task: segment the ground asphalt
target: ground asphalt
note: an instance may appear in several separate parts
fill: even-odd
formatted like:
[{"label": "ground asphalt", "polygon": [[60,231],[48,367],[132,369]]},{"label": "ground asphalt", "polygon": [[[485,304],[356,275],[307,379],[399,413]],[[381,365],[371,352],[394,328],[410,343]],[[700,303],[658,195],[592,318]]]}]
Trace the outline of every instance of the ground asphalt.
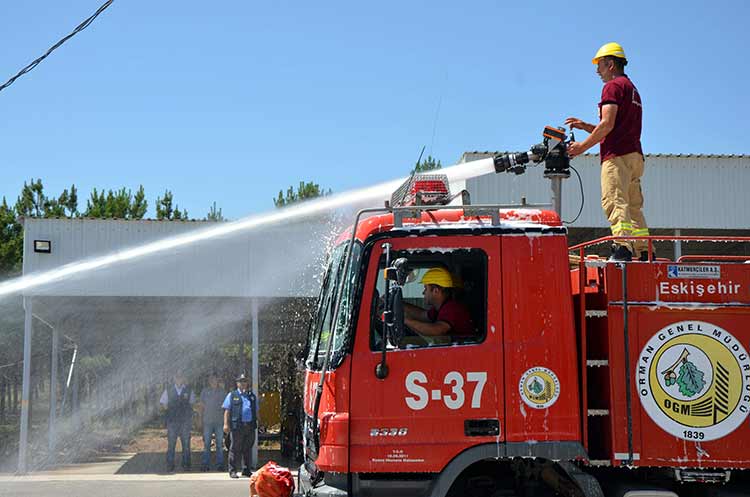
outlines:
[{"label": "ground asphalt", "polygon": [[158,478],[150,477],[136,477],[114,476],[109,479],[96,478],[92,479],[79,476],[74,480],[47,480],[34,477],[17,477],[13,479],[0,479],[0,496],[5,497],[200,497],[214,496],[231,497],[247,497],[249,493],[248,479],[230,480],[226,475],[222,478],[184,478],[179,476]]},{"label": "ground asphalt", "polygon": [[[52,470],[35,472],[21,476],[0,473],[0,497],[207,497],[211,496],[232,497],[247,497],[249,493],[249,480],[245,477],[231,479],[226,472],[209,472],[205,473],[197,471],[169,473],[164,472],[163,454],[118,454],[92,462],[68,465]],[[266,454],[261,453],[258,458],[261,463],[269,459]],[[278,461],[278,458],[269,453],[268,456]]]}]

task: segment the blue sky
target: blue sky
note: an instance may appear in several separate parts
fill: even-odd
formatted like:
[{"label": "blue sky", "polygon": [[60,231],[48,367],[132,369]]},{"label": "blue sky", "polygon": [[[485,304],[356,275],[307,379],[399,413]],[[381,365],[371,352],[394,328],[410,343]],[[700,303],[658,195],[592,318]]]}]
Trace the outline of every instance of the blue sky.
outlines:
[{"label": "blue sky", "polygon": [[[117,0],[89,27],[0,94],[0,195],[14,201],[25,179],[41,177],[49,193],[56,194],[73,182],[79,187],[81,210],[91,188],[145,187],[152,217],[154,199],[168,187],[192,217],[203,217],[214,200],[230,219],[274,208],[272,199],[280,189],[307,179],[338,192],[407,174],[423,145],[446,165],[456,162],[465,150],[523,150],[538,141],[544,124],[561,124],[569,114],[594,122],[601,85],[590,60],[601,43],[619,41],[631,60],[627,71],[638,87],[644,102],[643,146],[647,153],[749,153],[747,132],[750,35],[745,25],[750,16],[748,2],[449,2],[445,1],[313,2],[224,2]],[[30,1],[0,3],[0,79],[2,83],[91,14],[104,0]]]}]

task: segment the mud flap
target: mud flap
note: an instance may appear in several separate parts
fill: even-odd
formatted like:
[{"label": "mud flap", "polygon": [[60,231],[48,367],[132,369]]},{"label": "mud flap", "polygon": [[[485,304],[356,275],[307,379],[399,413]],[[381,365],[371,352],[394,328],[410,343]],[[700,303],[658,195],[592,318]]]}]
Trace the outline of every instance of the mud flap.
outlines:
[{"label": "mud flap", "polygon": [[569,461],[561,461],[556,464],[565,474],[578,488],[584,497],[604,497],[604,494],[598,481],[591,475],[583,471],[576,465]]}]

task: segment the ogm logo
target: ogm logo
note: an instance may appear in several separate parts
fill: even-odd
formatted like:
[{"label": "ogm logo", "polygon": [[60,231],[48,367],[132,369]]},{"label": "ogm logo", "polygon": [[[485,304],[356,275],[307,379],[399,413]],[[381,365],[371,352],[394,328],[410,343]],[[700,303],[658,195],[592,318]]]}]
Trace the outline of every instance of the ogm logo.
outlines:
[{"label": "ogm logo", "polygon": [[521,377],[519,384],[519,393],[526,404],[535,409],[544,409],[549,407],[554,404],[559,397],[560,391],[560,384],[558,378],[552,370],[544,367],[534,367],[527,370]]},{"label": "ogm logo", "polygon": [[642,405],[653,421],[663,429],[676,437],[688,440],[714,440],[727,435],[740,426],[750,412],[750,357],[741,343],[729,332],[712,324],[700,321],[682,321],[665,327],[649,339],[639,356],[637,368],[637,386]]}]

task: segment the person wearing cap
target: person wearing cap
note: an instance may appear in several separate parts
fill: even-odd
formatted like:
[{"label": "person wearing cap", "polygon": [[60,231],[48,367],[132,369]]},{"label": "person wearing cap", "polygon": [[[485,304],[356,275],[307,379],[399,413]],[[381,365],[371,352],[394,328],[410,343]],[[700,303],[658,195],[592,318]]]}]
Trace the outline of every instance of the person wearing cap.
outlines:
[{"label": "person wearing cap", "polygon": [[[643,203],[641,180],[644,169],[644,158],[641,145],[642,113],[642,102],[638,90],[623,70],[628,62],[623,48],[617,43],[607,43],[599,49],[592,61],[597,67],[596,71],[604,83],[599,108],[600,123],[594,125],[571,116],[564,122],[572,129],[581,129],[591,134],[585,140],[571,143],[568,148],[569,157],[574,157],[583,153],[596,144],[600,144],[602,207],[610,223],[613,236],[641,237],[650,235],[642,209]],[[611,260],[630,261],[635,253],[642,260],[648,260],[646,240],[617,241],[613,247]]]},{"label": "person wearing cap", "polygon": [[404,319],[406,326],[423,336],[471,336],[476,332],[468,309],[454,298],[454,289],[458,287],[457,280],[446,268],[436,267],[427,270],[420,281],[424,286],[423,293],[426,309],[406,303],[404,305]]},{"label": "person wearing cap", "polygon": [[190,443],[194,404],[196,399],[191,387],[187,385],[185,375],[179,370],[174,376],[174,383],[164,390],[160,399],[160,405],[165,413],[168,441],[168,447],[166,457],[167,472],[173,472],[175,468],[175,452],[177,439],[180,439],[182,454],[182,467],[184,471],[191,471],[191,456]]},{"label": "person wearing cap", "polygon": [[229,474],[231,478],[238,478],[237,472],[241,470],[243,475],[249,477],[253,469],[251,459],[251,450],[255,441],[257,422],[257,400],[255,395],[249,388],[249,379],[242,373],[236,380],[237,388],[229,393],[225,398],[222,406],[224,410],[224,422],[223,431],[230,434],[230,445],[228,457]]}]

